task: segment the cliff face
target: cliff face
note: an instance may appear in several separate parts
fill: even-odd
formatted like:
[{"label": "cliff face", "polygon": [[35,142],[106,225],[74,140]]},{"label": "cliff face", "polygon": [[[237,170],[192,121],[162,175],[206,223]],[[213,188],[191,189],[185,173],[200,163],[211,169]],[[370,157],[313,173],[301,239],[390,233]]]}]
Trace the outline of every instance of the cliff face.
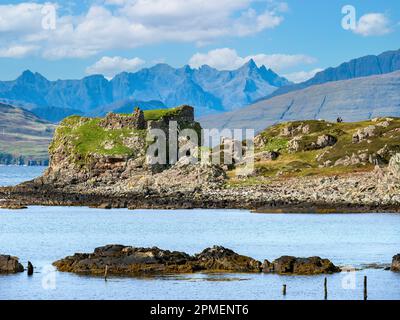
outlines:
[{"label": "cliff face", "polygon": [[156,128],[163,130],[168,142],[169,136],[169,123],[176,120],[178,132],[189,127],[199,132],[201,128],[199,124],[194,121],[194,109],[189,106],[182,106],[173,109],[163,110],[142,111],[138,109],[132,114],[120,115],[110,113],[104,118],[90,118],[75,116],[65,119],[57,128],[52,142],[49,149],[50,159],[50,165],[43,177],[39,178],[37,182],[63,187],[79,185],[84,189],[88,188],[92,190],[98,187],[113,186],[113,191],[118,191],[118,185],[125,190],[142,190],[149,185],[164,187],[182,187],[186,181],[188,185],[195,185],[202,178],[208,181],[213,177],[223,175],[223,170],[219,171],[215,168],[198,166],[181,168],[179,162],[173,165],[167,164],[150,165],[146,149],[155,141],[149,138],[149,130]]}]

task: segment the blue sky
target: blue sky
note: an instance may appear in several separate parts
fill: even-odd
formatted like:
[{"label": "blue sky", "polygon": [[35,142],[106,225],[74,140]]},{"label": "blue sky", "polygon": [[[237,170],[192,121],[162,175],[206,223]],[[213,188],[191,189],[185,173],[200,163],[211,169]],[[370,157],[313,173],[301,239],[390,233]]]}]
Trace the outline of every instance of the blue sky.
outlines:
[{"label": "blue sky", "polygon": [[[235,69],[252,57],[259,65],[264,64],[294,81],[305,80],[319,70],[367,54],[378,54],[386,50],[399,49],[400,29],[400,0],[332,0],[326,1],[314,0],[98,0],[49,2],[45,1],[28,2],[11,0],[2,0],[0,6],[0,80],[13,80],[25,69],[39,72],[50,79],[63,79],[80,78],[90,74],[101,73],[110,78],[122,70],[133,71],[162,62],[178,67],[188,64],[197,67],[206,63],[219,69]],[[355,10],[356,22],[350,31],[342,28],[342,7],[350,4]]]}]

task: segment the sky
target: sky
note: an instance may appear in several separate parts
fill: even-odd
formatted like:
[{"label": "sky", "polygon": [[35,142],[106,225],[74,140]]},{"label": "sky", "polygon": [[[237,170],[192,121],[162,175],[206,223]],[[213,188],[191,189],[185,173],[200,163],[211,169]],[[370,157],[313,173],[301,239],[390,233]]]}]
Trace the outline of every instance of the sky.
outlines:
[{"label": "sky", "polygon": [[123,71],[133,72],[145,67],[150,67],[158,63],[167,63],[175,67],[181,67],[188,64],[194,68],[207,64],[220,70],[234,70],[252,58],[259,66],[263,65],[295,82],[303,81],[311,77],[318,71],[367,54],[378,54],[388,50],[400,49],[400,0],[331,0],[327,1],[313,0],[127,0],[31,1],[0,0],[0,80],[13,80],[27,69],[40,73],[51,80],[80,78],[93,74],[104,74],[108,79]]}]

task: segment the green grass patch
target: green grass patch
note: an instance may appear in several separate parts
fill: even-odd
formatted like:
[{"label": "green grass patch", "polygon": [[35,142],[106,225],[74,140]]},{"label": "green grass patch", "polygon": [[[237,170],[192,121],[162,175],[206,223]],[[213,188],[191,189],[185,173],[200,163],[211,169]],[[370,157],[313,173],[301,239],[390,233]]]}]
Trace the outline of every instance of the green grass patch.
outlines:
[{"label": "green grass patch", "polygon": [[139,136],[144,142],[146,135],[146,130],[123,129],[107,130],[99,125],[101,118],[70,117],[63,121],[57,129],[52,143],[49,150],[52,152],[62,144],[66,144],[71,148],[70,152],[74,154],[76,158],[85,160],[91,155],[97,154],[98,155],[112,156],[131,157],[137,151],[128,147],[124,143],[125,139],[130,137]]},{"label": "green grass patch", "polygon": [[181,109],[180,107],[176,107],[178,108],[164,109],[148,110],[144,111],[144,116],[146,121],[156,121],[161,119],[165,117],[171,117],[178,116]]}]

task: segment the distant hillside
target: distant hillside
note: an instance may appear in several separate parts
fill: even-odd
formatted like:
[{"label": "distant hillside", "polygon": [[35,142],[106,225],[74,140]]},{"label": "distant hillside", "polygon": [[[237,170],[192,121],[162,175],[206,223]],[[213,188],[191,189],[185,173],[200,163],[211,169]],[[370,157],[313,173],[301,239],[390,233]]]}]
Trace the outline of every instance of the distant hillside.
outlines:
[{"label": "distant hillside", "polygon": [[110,106],[124,107],[126,101],[142,101],[140,108],[145,109],[152,108],[156,100],[167,107],[184,104],[188,104],[194,106],[198,115],[214,114],[234,110],[249,104],[273,92],[280,87],[291,83],[263,66],[258,68],[252,59],[239,69],[232,71],[219,71],[208,66],[204,66],[198,69],[193,69],[188,66],[176,69],[166,64],[161,64],[132,73],[122,72],[109,81],[101,75],[95,75],[86,77],[81,80],[64,80],[50,81],[38,73],[26,71],[16,80],[0,82],[0,101],[25,108],[50,121],[58,121],[71,114],[94,115],[102,115],[103,110],[113,111]]},{"label": "distant hillside", "polygon": [[371,119],[380,116],[400,116],[400,70],[389,74],[373,76],[342,81],[330,82],[320,85],[315,85],[311,87],[263,100],[245,108],[236,111],[199,119],[204,128],[253,128],[258,132],[271,125],[287,121],[321,119],[333,121],[340,116],[346,121],[355,121]]},{"label": "distant hillside", "polygon": [[28,165],[39,164],[48,164],[48,146],[52,138],[55,127],[54,125],[40,119],[30,112],[25,110],[0,103],[0,164],[24,164]]},{"label": "distant hillside", "polygon": [[400,70],[400,50],[395,51],[387,51],[377,56],[373,55],[369,55],[346,62],[337,67],[332,67],[318,73],[312,78],[302,83],[286,86],[279,89],[274,92],[269,96],[267,98],[284,94],[294,91],[299,90],[315,85],[330,82],[371,76],[374,75],[380,75],[389,73]]}]

